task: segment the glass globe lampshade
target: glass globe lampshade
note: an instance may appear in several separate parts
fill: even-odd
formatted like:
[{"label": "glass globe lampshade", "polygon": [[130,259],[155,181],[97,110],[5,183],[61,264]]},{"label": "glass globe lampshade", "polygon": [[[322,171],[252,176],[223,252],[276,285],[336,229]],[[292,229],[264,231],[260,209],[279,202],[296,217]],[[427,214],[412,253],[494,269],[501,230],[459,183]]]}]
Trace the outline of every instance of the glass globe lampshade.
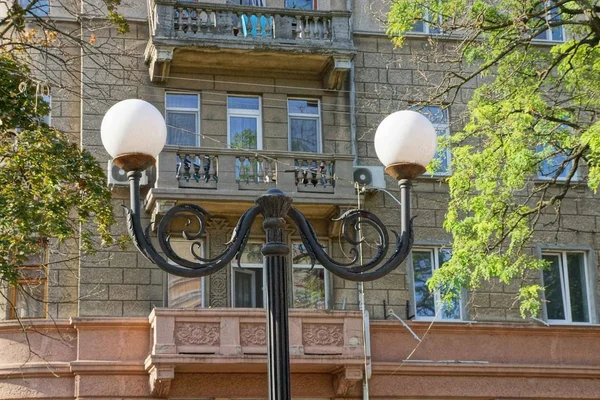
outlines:
[{"label": "glass globe lampshade", "polygon": [[386,117],[380,124],[377,129],[374,140],[375,151],[379,159],[386,168],[386,172],[397,180],[404,179],[413,179],[425,172],[426,167],[436,154],[437,144],[437,136],[435,128],[425,116],[417,112],[409,110],[402,110],[394,113]]},{"label": "glass globe lampshade", "polygon": [[106,151],[114,158],[113,163],[126,171],[143,170],[154,164],[157,156],[162,150],[166,142],[167,132],[165,121],[161,113],[151,104],[145,101],[137,99],[128,99],[113,105],[104,116],[101,126],[101,138]]}]

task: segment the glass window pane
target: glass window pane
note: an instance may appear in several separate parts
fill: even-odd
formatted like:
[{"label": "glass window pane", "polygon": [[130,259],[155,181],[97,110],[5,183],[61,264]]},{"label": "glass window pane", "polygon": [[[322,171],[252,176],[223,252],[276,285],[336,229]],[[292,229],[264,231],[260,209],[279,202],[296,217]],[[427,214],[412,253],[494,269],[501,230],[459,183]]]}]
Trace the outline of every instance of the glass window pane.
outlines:
[{"label": "glass window pane", "polygon": [[424,21],[420,20],[419,21],[415,23],[412,29],[413,32],[425,32],[425,25]]},{"label": "glass window pane", "polygon": [[571,308],[571,316],[573,322],[590,322],[589,315],[588,298],[585,272],[584,253],[567,253],[567,262],[569,289]]},{"label": "glass window pane", "polygon": [[288,8],[306,9],[311,10],[313,9],[313,0],[285,0],[285,7]]},{"label": "glass window pane", "polygon": [[428,106],[420,108],[416,106],[410,108],[415,111],[419,112],[428,118],[432,124],[448,124],[448,110],[438,106]]},{"label": "glass window pane", "polygon": [[17,288],[15,288],[16,292],[16,301],[15,305],[16,313],[18,318],[44,318],[45,281],[19,284]]},{"label": "glass window pane", "polygon": [[195,94],[170,94],[170,93],[166,95],[166,104],[167,108],[177,108],[198,109],[198,96]]},{"label": "glass window pane", "polygon": [[263,256],[261,252],[263,245],[259,243],[248,243],[245,248],[240,260],[240,264],[263,264]]},{"label": "glass window pane", "polygon": [[542,258],[549,262],[549,267],[543,271],[543,280],[545,291],[547,317],[551,320],[564,320],[565,318],[563,298],[560,272],[561,264],[559,255],[543,255]]},{"label": "glass window pane", "polygon": [[537,152],[539,153],[543,151],[552,155],[541,161],[539,168],[538,175],[541,178],[546,178],[550,179],[554,178],[559,171],[560,171],[556,179],[566,179],[573,165],[573,161],[570,161],[563,166],[564,163],[568,156],[566,153],[560,153],[554,154],[556,150],[547,148],[543,146],[537,146]]},{"label": "glass window pane", "polygon": [[433,267],[432,262],[432,252],[428,251],[413,251],[412,256],[414,280],[414,285],[416,308],[416,315],[419,317],[435,317],[435,303],[433,294],[429,290],[426,283],[428,279],[432,276]]},{"label": "glass window pane", "polygon": [[[461,319],[460,306],[460,293],[458,293],[458,296],[453,299],[452,304],[445,304],[447,303],[441,305],[441,319]],[[438,255],[439,259],[438,260],[439,266],[442,267],[445,262],[449,261],[452,256],[452,250],[448,248],[443,248],[439,250]]]},{"label": "glass window pane", "polygon": [[307,152],[318,152],[318,119],[312,119],[290,118],[291,148],[292,151]]},{"label": "glass window pane", "polygon": [[235,307],[240,307],[249,308],[253,307],[252,288],[253,290],[253,273],[247,271],[235,270],[234,274],[235,296]]},{"label": "glass window pane", "polygon": [[[49,15],[49,0],[38,0],[26,13],[35,16],[43,17]],[[32,0],[20,0],[20,5],[24,8],[28,7]]]},{"label": "glass window pane", "polygon": [[259,110],[259,97],[246,97],[228,96],[228,108],[231,109],[257,110]]},{"label": "glass window pane", "polygon": [[[311,260],[305,247],[303,243],[296,242],[292,244],[291,253],[292,263],[296,265],[300,264],[301,265],[311,265]],[[327,246],[321,247],[327,252]]]},{"label": "glass window pane", "polygon": [[319,113],[319,104],[317,100],[305,100],[289,99],[288,104],[289,113],[307,114],[318,115]]},{"label": "glass window pane", "polygon": [[[434,172],[439,173],[445,173],[449,172],[448,148],[444,147],[439,147],[434,158],[439,161],[439,168]],[[444,127],[444,129],[436,129],[437,136],[442,137],[447,136],[447,131]]]},{"label": "glass window pane", "polygon": [[196,146],[198,142],[197,119],[197,114],[193,113],[175,112],[169,111],[166,113],[167,133],[167,144],[171,145],[190,146]]},{"label": "glass window pane", "polygon": [[202,289],[201,278],[186,278],[168,274],[168,306],[171,308],[198,308],[202,307]]},{"label": "glass window pane", "polygon": [[293,295],[294,303],[293,307],[300,308],[325,309],[325,272],[323,268],[297,268],[293,268]]},{"label": "glass window pane", "polygon": [[257,126],[258,122],[257,118],[251,117],[242,117],[232,116],[229,123],[230,137],[230,148],[247,149],[257,149]]}]

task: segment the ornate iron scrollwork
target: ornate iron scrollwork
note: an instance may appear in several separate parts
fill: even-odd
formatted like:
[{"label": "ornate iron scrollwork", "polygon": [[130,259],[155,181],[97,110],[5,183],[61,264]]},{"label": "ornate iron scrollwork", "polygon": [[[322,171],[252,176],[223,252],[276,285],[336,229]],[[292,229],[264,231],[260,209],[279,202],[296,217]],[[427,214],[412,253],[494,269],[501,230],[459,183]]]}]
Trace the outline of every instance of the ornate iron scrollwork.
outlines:
[{"label": "ornate iron scrollwork", "polygon": [[[146,258],[167,272],[175,275],[187,277],[199,277],[211,274],[225,267],[235,258],[238,264],[247,241],[252,224],[257,216],[264,213],[264,202],[257,201],[256,205],[245,212],[239,220],[226,249],[216,257],[209,258],[201,257],[198,251],[200,244],[199,240],[205,232],[206,218],[210,216],[208,212],[198,205],[186,204],[173,207],[163,217],[157,226],[157,237],[159,245],[166,258],[159,253],[150,240],[149,227],[144,231],[141,225],[139,193],[139,172],[129,172],[131,187],[131,208],[127,210],[128,218],[128,229],[135,245]],[[390,257],[386,261],[386,256],[389,250],[390,240],[387,229],[379,218],[369,211],[357,209],[346,212],[338,219],[342,224],[342,235],[351,246],[352,261],[345,263],[338,262],[328,255],[318,241],[313,228],[304,215],[291,206],[286,214],[297,226],[302,241],[313,264],[317,262],[332,273],[342,278],[355,281],[370,281],[380,278],[399,266],[409,253],[413,242],[412,220],[404,222],[400,234],[395,232],[395,247]],[[184,229],[182,233],[183,238],[190,241],[190,251],[195,261],[185,259],[178,255],[171,244],[170,225],[177,218],[187,219],[186,227],[190,226],[193,218],[199,225],[198,231],[194,233]],[[365,239],[355,237],[363,224],[373,229],[378,237],[374,257],[363,263],[359,263],[358,247]],[[403,204],[403,218],[409,218],[409,212],[405,209],[408,199],[409,185],[400,188],[406,200]],[[281,191],[272,189],[268,195],[286,196]]]}]

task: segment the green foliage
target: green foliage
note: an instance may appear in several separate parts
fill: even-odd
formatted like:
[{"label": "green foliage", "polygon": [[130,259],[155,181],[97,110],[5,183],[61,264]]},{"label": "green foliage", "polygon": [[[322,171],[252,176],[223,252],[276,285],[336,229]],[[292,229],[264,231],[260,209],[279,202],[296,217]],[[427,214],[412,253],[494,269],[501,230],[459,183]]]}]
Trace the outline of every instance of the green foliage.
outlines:
[{"label": "green foliage", "polygon": [[32,255],[39,251],[39,239],[44,238],[64,239],[79,237],[83,251],[92,250],[92,232],[86,231],[79,236],[80,226],[92,224],[103,244],[111,244],[113,240],[108,229],[113,220],[110,192],[107,188],[105,174],[91,154],[82,150],[64,134],[43,122],[43,116],[49,112],[49,108],[36,91],[36,83],[32,79],[26,66],[7,54],[0,54],[0,279],[14,283],[18,276],[16,268]]},{"label": "green foliage", "polygon": [[[469,120],[462,132],[454,133],[451,142],[453,175],[449,178],[450,202],[444,226],[453,236],[453,257],[429,282],[431,289],[457,286],[477,289],[484,282],[494,279],[508,284],[516,280],[522,283],[519,296],[522,316],[537,315],[540,305],[539,294],[542,289],[529,272],[544,268],[545,263],[535,258],[531,249],[535,239],[535,228],[544,220],[555,219],[545,224],[557,223],[562,200],[574,182],[575,172],[585,178],[589,187],[596,192],[600,184],[600,123],[595,119],[600,107],[600,24],[598,3],[567,0],[553,2],[559,7],[552,10],[549,2],[538,0],[501,0],[492,2],[480,0],[392,0],[388,33],[397,46],[403,45],[405,35],[424,14],[432,26],[441,30],[443,37],[457,38],[451,45],[442,45],[446,61],[455,67],[444,76],[445,84],[428,102],[437,103],[452,96],[470,82],[478,82],[478,87],[468,105]],[[540,42],[540,34],[549,39],[551,31],[565,28],[569,40],[564,42]],[[555,167],[544,181],[536,179],[538,172],[554,162]],[[451,299],[453,291],[448,291],[446,301]]]}]

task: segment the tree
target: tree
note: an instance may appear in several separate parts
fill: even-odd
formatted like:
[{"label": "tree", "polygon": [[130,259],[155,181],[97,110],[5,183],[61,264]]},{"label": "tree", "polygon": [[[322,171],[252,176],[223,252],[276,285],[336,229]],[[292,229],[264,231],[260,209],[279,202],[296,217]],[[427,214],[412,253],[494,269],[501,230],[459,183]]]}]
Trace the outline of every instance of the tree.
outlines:
[{"label": "tree", "polygon": [[[49,2],[42,0],[0,2],[0,116],[0,294],[9,307],[14,307],[4,290],[5,282],[15,286],[20,276],[19,267],[39,253],[41,241],[75,239],[84,253],[115,242],[109,229],[114,219],[104,171],[90,153],[79,148],[78,135],[71,136],[48,125],[43,118],[49,114],[49,105],[42,96],[50,91],[64,92],[63,97],[70,96],[78,100],[83,85],[93,84],[81,66],[81,61],[85,56],[109,73],[114,73],[122,53],[105,44],[97,46],[95,32],[102,29],[113,29],[120,33],[128,31],[127,23],[117,10],[121,0],[103,0],[97,3],[87,3],[83,6],[59,1],[51,3],[64,15],[73,17],[71,22],[60,21],[48,17]],[[91,19],[83,17],[92,14],[102,18]],[[112,71],[106,67],[110,62]]]},{"label": "tree", "polygon": [[[51,238],[62,240],[79,236],[79,224],[86,224],[92,220],[103,243],[109,245],[113,240],[108,229],[113,220],[110,192],[107,187],[105,174],[91,154],[81,149],[65,135],[43,122],[43,116],[48,114],[49,106],[36,91],[36,82],[32,79],[26,66],[9,55],[1,53],[0,58],[0,280],[15,284],[19,276],[18,268],[32,255],[39,251],[40,239]],[[93,245],[90,231],[83,231],[80,238],[82,250],[91,250]]]},{"label": "tree", "polygon": [[[587,0],[500,0],[496,1],[468,0],[392,0],[387,32],[397,46],[402,46],[407,32],[421,20],[430,26],[430,32],[440,32],[431,36],[429,61],[448,66],[426,104],[452,104],[463,89],[474,83],[479,83],[468,105],[468,119],[463,129],[442,145],[452,147],[452,175],[448,180],[450,191],[449,207],[444,226],[453,236],[453,257],[429,282],[432,289],[440,287],[477,289],[483,282],[496,278],[507,284],[518,279],[526,282],[520,287],[521,315],[535,314],[539,311],[541,285],[528,279],[530,271],[546,267],[545,263],[533,257],[531,250],[536,228],[544,224],[560,226],[563,201],[580,176],[595,193],[600,185],[600,124],[596,118],[600,108],[600,2]],[[447,290],[445,295],[450,298],[456,290]],[[539,173],[546,175],[543,180],[535,179]]]}]

